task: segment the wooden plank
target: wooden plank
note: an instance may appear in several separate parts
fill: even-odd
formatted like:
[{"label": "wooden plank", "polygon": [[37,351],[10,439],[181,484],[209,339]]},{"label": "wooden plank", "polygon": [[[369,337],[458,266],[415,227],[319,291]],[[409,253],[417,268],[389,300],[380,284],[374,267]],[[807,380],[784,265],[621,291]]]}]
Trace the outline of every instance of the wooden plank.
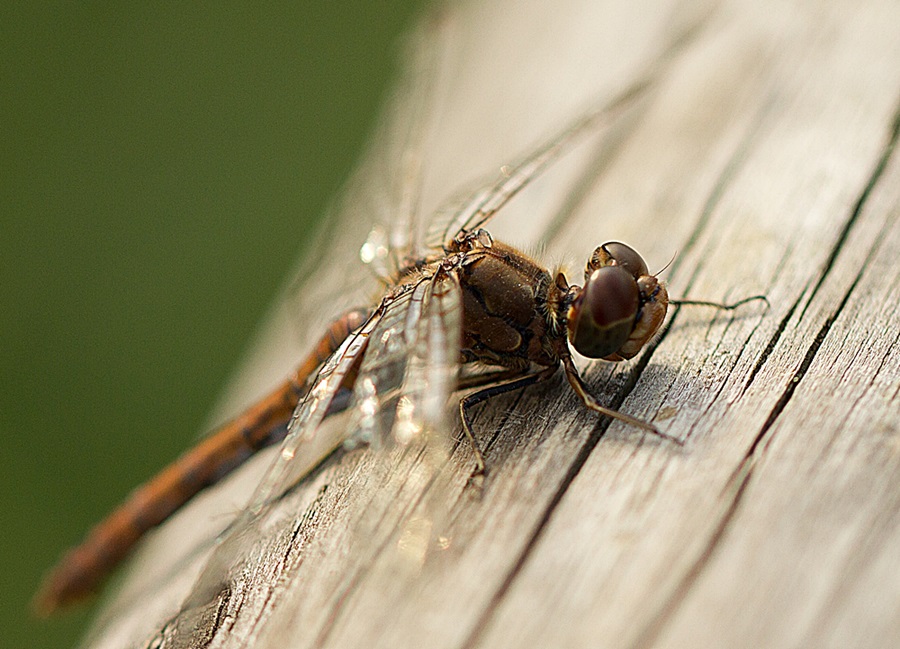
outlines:
[{"label": "wooden plank", "polygon": [[[872,260],[869,252],[888,227],[896,229],[897,195],[881,199],[867,192],[894,191],[897,182],[879,167],[893,145],[892,123],[899,87],[879,49],[872,49],[871,77],[859,80],[860,44],[878,42],[890,50],[892,37],[877,24],[888,16],[872,8],[852,15],[812,16],[784,31],[767,83],[771,96],[759,95],[757,111],[779,101],[751,130],[712,195],[715,202],[685,262],[698,277],[690,293],[725,297],[748,280],[762,283],[774,306],[766,318],[718,319],[709,327],[702,315],[682,313],[651,361],[663,368],[655,383],[647,370],[631,398],[652,412],[675,412],[670,428],[689,431],[692,442],[684,458],[658,452],[639,454],[628,446],[624,430],[617,444],[599,444],[570,487],[535,549],[488,623],[482,639],[485,646],[511,646],[526,639],[535,646],[571,646],[611,637],[613,646],[827,646],[829,627],[833,646],[895,646],[900,630],[895,617],[879,618],[883,608],[844,610],[840,629],[828,599],[839,598],[847,562],[881,562],[881,551],[896,559],[898,546],[889,544],[890,526],[881,532],[869,558],[862,560],[852,539],[871,533],[871,521],[850,512],[874,506],[883,517],[896,510],[889,489],[896,472],[889,461],[865,466],[847,454],[835,459],[834,472],[810,483],[834,434],[843,429],[853,398],[826,381],[831,362],[806,366],[821,354],[821,337],[852,354],[873,344],[871,323],[859,328],[856,338],[825,327],[847,310],[843,302],[852,289],[880,302],[896,291],[896,274],[885,278],[884,290],[873,292],[858,278]],[[851,369],[864,381],[872,379],[897,335],[896,318],[867,362],[857,357]],[[521,613],[546,599],[568,602],[560,624],[546,625]],[[866,415],[872,422],[896,420],[896,392]],[[777,480],[756,469],[777,463],[776,448],[789,444],[795,453],[781,461]],[[871,101],[881,102],[875,119],[864,125],[862,114]],[[848,435],[858,440],[870,438],[872,427],[863,422]],[[871,488],[889,490],[877,505],[869,501]],[[576,548],[603,548],[599,561]],[[797,37],[800,24],[809,29],[810,41]],[[843,509],[830,506],[843,488]],[[855,466],[864,471],[857,484],[850,477]],[[874,598],[896,590],[881,586]],[[898,257],[895,248],[886,250],[888,260]]]},{"label": "wooden plank", "polygon": [[[559,382],[496,399],[477,413],[476,428],[492,471],[481,489],[468,483],[472,452],[461,444],[446,472],[450,511],[442,524],[448,548],[424,562],[404,548],[431,511],[417,456],[399,451],[385,465],[374,453],[356,452],[337,459],[283,500],[255,550],[229,582],[183,601],[203,563],[223,511],[233,510],[272,454],[195,502],[145,546],[120,596],[98,621],[88,646],[380,646],[896,646],[900,633],[897,403],[900,276],[900,169],[893,153],[898,111],[900,6],[871,2],[785,3],[562,3],[552,16],[508,1],[465,6],[450,14],[439,125],[428,146],[424,206],[433,207],[468,178],[503,163],[586,106],[650,69],[663,70],[651,98],[524,193],[491,231],[545,247],[551,255],[586,254],[605,239],[625,239],[659,267],[677,252],[669,273],[672,294],[725,300],[765,291],[773,305],[769,311],[753,306],[723,316],[700,308],[678,310],[662,338],[637,360],[625,366],[589,365],[586,376],[599,398],[687,440],[684,450],[595,418]],[[291,299],[283,303],[250,365],[254,374],[229,398],[232,409],[282,370],[276,350],[298,348],[316,332]],[[344,211],[337,248],[348,259],[365,235],[368,222]],[[344,281],[345,267],[332,265],[309,286],[319,293]],[[354,191],[365,196],[377,175],[365,166]],[[689,33],[681,49],[670,47],[681,33]],[[548,62],[553,43],[567,44]]]}]

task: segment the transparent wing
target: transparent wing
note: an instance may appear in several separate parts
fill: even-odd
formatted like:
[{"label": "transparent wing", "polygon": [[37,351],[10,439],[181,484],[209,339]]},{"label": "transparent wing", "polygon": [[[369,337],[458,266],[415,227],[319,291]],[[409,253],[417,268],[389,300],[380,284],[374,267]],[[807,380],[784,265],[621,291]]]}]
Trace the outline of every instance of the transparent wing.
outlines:
[{"label": "transparent wing", "polygon": [[419,204],[421,191],[423,164],[429,131],[435,114],[436,95],[441,75],[441,65],[445,32],[443,14],[435,13],[409,40],[404,50],[404,72],[390,100],[382,120],[378,126],[368,158],[365,183],[369,190],[368,201],[372,206],[372,213],[368,215],[372,230],[363,250],[363,258],[380,277],[385,278],[395,277],[407,259],[421,257],[421,212]]},{"label": "transparent wing", "polygon": [[440,209],[437,216],[429,226],[425,241],[427,247],[434,249],[446,248],[459,233],[471,231],[483,226],[517,194],[556,160],[582,135],[601,124],[611,122],[626,109],[651,86],[652,77],[647,77],[630,86],[612,100],[582,116],[546,141],[516,164],[503,167],[500,178],[493,183],[481,186],[468,193],[462,201]]},{"label": "transparent wing", "polygon": [[[396,287],[381,303],[363,327],[337,350],[322,368],[312,389],[296,410],[280,452],[253,495],[249,505],[215,549],[184,606],[201,605],[246,572],[246,567],[258,565],[257,558],[266,552],[266,540],[282,522],[280,513],[269,516],[272,506],[342,444],[354,446],[363,442],[379,449],[391,449],[398,441],[407,444],[424,437],[410,434],[415,431],[446,434],[446,420],[436,404],[447,404],[454,385],[459,341],[458,286],[444,274],[440,279],[425,276],[414,282]],[[339,392],[353,383],[350,419],[337,436],[322,434],[322,425]],[[395,426],[399,412],[402,426]],[[446,314],[448,325],[440,321]]]},{"label": "transparent wing", "polygon": [[330,441],[316,434],[335,401],[336,397],[350,376],[362,362],[372,336],[378,329],[383,319],[383,311],[377,310],[356,334],[350,336],[326,362],[320,371],[310,391],[297,408],[288,427],[288,433],[282,444],[280,453],[258,486],[244,514],[245,517],[254,517],[264,507],[302,479],[325,457],[346,440],[342,438]]},{"label": "transparent wing", "polygon": [[419,324],[404,382],[395,430],[395,438],[406,440],[425,435],[445,435],[449,429],[448,404],[450,396],[456,388],[459,365],[461,330],[461,293],[457,276],[454,272],[440,272],[430,284],[423,316]]},{"label": "transparent wing", "polygon": [[393,155],[399,160],[401,172],[389,180],[400,184],[395,188],[396,208],[391,223],[391,235],[390,244],[395,267],[400,268],[407,259],[422,257],[420,230],[421,209],[419,204],[422,185],[422,172],[429,130],[436,113],[436,99],[445,35],[443,27],[444,20],[441,14],[435,14],[415,36],[409,47],[414,63],[408,71],[398,94],[400,105],[396,112],[392,111],[394,124],[405,129],[402,137],[389,140],[403,147]]},{"label": "transparent wing", "polygon": [[[323,219],[320,229],[307,247],[308,253],[296,271],[287,290],[288,309],[294,326],[300,333],[347,310],[377,299],[404,260],[419,251],[420,212],[418,205],[424,154],[443,77],[441,71],[446,32],[444,17],[438,13],[416,30],[404,44],[400,53],[401,69],[397,82],[386,101],[360,163]],[[347,265],[361,256],[368,266],[357,265],[352,273],[347,272]],[[312,318],[309,304],[321,305]]]},{"label": "transparent wing", "polygon": [[446,407],[455,385],[459,362],[459,350],[461,331],[459,286],[455,273],[441,271],[435,275],[398,288],[399,294],[386,298],[384,312],[371,333],[372,342],[365,356],[355,385],[353,399],[353,416],[349,427],[351,440],[377,447],[408,444],[432,434],[446,436],[447,428]]},{"label": "transparent wing", "polygon": [[[379,343],[368,351],[357,382],[355,398],[357,406],[351,426],[353,438],[366,441],[377,450],[366,467],[368,484],[380,485],[368,488],[366,508],[351,525],[357,558],[375,551],[382,543],[372,543],[375,538],[396,538],[401,559],[421,562],[429,546],[445,528],[443,523],[450,504],[448,472],[443,471],[449,457],[451,394],[455,388],[459,362],[460,320],[460,291],[455,273],[438,268],[434,277],[418,281],[402,299],[406,308],[387,312],[371,338]],[[406,499],[397,495],[404,490],[414,494],[420,505],[414,513],[405,510]]]},{"label": "transparent wing", "polygon": [[422,313],[425,300],[431,284],[426,278],[412,284],[398,287],[399,293],[387,297],[383,303],[384,312],[372,332],[373,343],[367,351],[355,384],[352,404],[353,412],[349,429],[353,440],[379,447],[390,444],[392,440],[388,435],[393,429],[396,410]]},{"label": "transparent wing", "polygon": [[209,601],[247,564],[262,545],[271,522],[266,520],[266,513],[270,505],[288,490],[299,482],[346,441],[346,435],[328,436],[319,434],[322,423],[343,386],[362,361],[373,333],[381,322],[384,312],[379,308],[356,334],[349,336],[322,367],[310,391],[296,409],[279,454],[258,485],[247,506],[227,530],[207,561],[199,578],[185,602],[187,608]]},{"label": "transparent wing", "polygon": [[[348,546],[356,549],[347,556],[351,563],[378,553],[382,543],[374,540],[394,538],[402,560],[422,561],[429,547],[445,529],[444,521],[451,502],[449,471],[443,471],[449,458],[450,438],[451,396],[456,387],[461,331],[461,306],[460,289],[455,272],[438,265],[426,269],[431,276],[400,287],[388,298],[385,313],[372,331],[371,340],[355,385],[352,417],[348,427],[351,443],[364,442],[373,449],[366,465],[365,492],[366,506],[349,525]],[[397,495],[403,491],[413,493],[420,506],[413,512],[407,511],[404,498]]]},{"label": "transparent wing", "polygon": [[453,423],[456,419],[452,395],[456,388],[459,368],[461,329],[461,290],[455,272],[440,272],[430,284],[424,310],[410,358],[398,407],[393,437],[403,444],[420,444],[422,461],[416,467],[418,484],[427,484],[420,509],[402,523],[398,547],[404,558],[420,563],[430,549],[448,541],[447,517],[452,499],[451,472],[443,469],[448,464]]}]

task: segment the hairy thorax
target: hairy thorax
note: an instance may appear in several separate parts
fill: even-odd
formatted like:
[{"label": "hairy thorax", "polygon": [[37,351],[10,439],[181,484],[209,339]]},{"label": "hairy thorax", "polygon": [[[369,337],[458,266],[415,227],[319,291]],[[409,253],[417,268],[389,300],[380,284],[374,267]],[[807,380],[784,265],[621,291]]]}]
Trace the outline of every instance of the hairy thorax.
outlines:
[{"label": "hairy thorax", "polygon": [[546,336],[548,329],[546,313],[547,295],[551,282],[549,273],[528,257],[501,243],[495,241],[492,246],[469,254],[459,271],[463,302],[463,338],[461,352],[463,362],[479,361],[487,364],[515,368],[527,367],[531,361],[547,367],[557,362],[547,348]]}]

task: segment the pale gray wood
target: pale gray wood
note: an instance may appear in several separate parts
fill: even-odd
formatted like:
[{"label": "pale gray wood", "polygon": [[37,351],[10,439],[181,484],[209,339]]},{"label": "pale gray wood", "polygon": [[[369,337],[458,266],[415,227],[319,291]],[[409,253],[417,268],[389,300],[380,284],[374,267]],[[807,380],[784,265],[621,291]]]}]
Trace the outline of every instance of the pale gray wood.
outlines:
[{"label": "pale gray wood", "polygon": [[[268,647],[651,647],[892,647],[900,644],[900,354],[900,165],[894,152],[900,97],[900,6],[894,1],[863,2],[558,3],[551,13],[542,5],[502,1],[461,6],[446,14],[437,123],[425,149],[424,207],[430,209],[471,180],[512,159],[588,106],[654,69],[660,77],[649,97],[527,190],[491,228],[492,233],[572,261],[576,277],[583,258],[601,241],[618,238],[636,246],[657,269],[678,253],[667,274],[672,295],[728,301],[763,291],[772,302],[722,314],[698,306],[675,311],[663,336],[642,357],[627,365],[585,364],[586,377],[599,398],[687,440],[683,450],[584,411],[562,381],[499,398],[477,411],[476,428],[492,471],[481,488],[468,483],[472,450],[460,444],[445,474],[449,516],[439,520],[448,548],[425,559],[407,550],[418,521],[433,515],[414,453],[398,451],[389,474],[370,451],[339,457],[285,498],[258,551],[225,590],[211,590],[182,605],[228,512],[235,512],[273,454],[269,453],[190,505],[145,544],[122,589],[98,621],[87,646]],[[317,323],[290,289],[248,361],[248,378],[236,383],[223,408],[232,411],[278,378],[314,336]],[[339,211],[339,258],[352,259],[370,224],[356,209]],[[373,148],[345,204],[355,208],[373,197],[380,143]],[[301,294],[315,300],[346,279],[342,261],[316,275]],[[672,49],[673,38],[686,32],[683,48]]]}]

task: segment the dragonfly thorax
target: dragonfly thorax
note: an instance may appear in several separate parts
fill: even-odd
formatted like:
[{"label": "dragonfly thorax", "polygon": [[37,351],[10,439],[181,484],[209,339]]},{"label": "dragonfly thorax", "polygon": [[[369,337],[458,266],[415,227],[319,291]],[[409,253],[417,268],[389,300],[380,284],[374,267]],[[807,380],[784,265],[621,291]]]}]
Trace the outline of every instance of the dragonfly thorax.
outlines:
[{"label": "dragonfly thorax", "polygon": [[551,276],[545,268],[519,251],[501,242],[491,241],[489,246],[477,245],[464,255],[458,274],[462,291],[463,331],[461,354],[463,362],[475,361],[512,368],[525,368],[532,362],[545,366],[555,365],[558,361],[548,348],[547,341],[548,324],[545,305],[551,285]]}]

